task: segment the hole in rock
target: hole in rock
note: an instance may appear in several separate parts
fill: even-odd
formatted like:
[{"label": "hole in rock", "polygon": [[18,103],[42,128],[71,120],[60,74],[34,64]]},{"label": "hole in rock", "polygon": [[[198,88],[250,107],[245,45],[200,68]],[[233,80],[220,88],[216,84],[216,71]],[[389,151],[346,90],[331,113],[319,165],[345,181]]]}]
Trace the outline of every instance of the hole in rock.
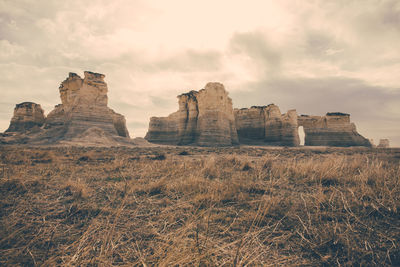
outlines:
[{"label": "hole in rock", "polygon": [[299,126],[298,128],[298,132],[300,140],[300,145],[303,146],[304,146],[305,142],[305,134],[303,126]]}]

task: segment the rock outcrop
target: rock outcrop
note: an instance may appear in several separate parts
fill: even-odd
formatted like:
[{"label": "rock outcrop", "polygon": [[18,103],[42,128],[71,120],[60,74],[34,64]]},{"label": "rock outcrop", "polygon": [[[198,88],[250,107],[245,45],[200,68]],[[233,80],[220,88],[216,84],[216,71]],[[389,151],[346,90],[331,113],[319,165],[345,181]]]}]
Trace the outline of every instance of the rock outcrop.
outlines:
[{"label": "rock outcrop", "polygon": [[305,146],[363,146],[372,147],[371,142],[358,133],[354,124],[350,122],[350,115],[343,113],[328,113],[324,116],[312,116],[304,115],[298,116],[296,110],[290,110],[286,113],[282,114],[278,106],[271,104],[267,106],[254,106],[250,108],[245,108],[232,110],[232,102],[221,83],[208,83],[205,88],[199,91],[192,91],[178,96],[179,102],[179,110],[166,117],[151,117],[148,129],[145,139],[152,143],[176,145],[223,146],[228,146],[236,144],[285,146],[300,146],[299,129],[300,125],[304,128]]},{"label": "rock outcrop", "polygon": [[380,148],[388,148],[390,147],[389,140],[387,139],[380,139],[379,143],[377,147]]},{"label": "rock outcrop", "polygon": [[[123,116],[116,113],[107,107],[108,101],[107,94],[108,90],[107,85],[104,81],[105,75],[86,71],[83,79],[74,73],[70,73],[69,77],[61,83],[59,90],[62,102],[61,106],[57,106],[57,114],[63,114],[64,126],[67,127],[64,139],[70,139],[80,135],[88,129],[95,127],[103,131],[110,136],[120,136],[115,126],[114,122],[121,128],[121,123],[124,119],[119,117]],[[121,136],[126,137],[126,126],[125,129],[120,129],[123,132]],[[47,128],[49,125],[45,125]],[[56,115],[56,120],[58,119]]]},{"label": "rock outcrop", "polygon": [[345,113],[336,112],[332,113],[328,113],[324,116],[314,116],[302,115],[298,117],[298,125],[303,126],[305,135],[305,146],[337,146],[341,147],[356,146],[364,146],[371,147],[372,145],[370,141],[362,136],[357,132],[355,124],[350,122],[350,115]]},{"label": "rock outcrop", "polygon": [[[373,147],[372,142],[360,135],[357,131],[354,123],[350,123],[350,115],[338,112],[328,113],[324,116],[297,115],[296,110],[290,110],[286,113],[282,114],[278,106],[273,104],[233,110],[232,101],[224,87],[221,83],[208,83],[205,88],[198,91],[191,91],[178,96],[179,110],[166,117],[151,117],[145,143],[149,142],[158,144],[181,145],[214,146],[229,146],[238,144],[296,146],[300,144],[298,127],[303,126],[306,146],[362,146]],[[61,83],[59,90],[61,101],[46,117],[40,105],[30,102],[26,102],[16,105],[10,125],[4,134],[0,134],[0,144],[18,144],[25,143],[30,144],[103,145],[117,145],[136,144],[130,139],[126,124],[125,118],[108,107],[108,87],[104,81],[105,75],[86,71],[83,78],[74,73],[70,73],[66,80]],[[377,147],[389,147],[389,141],[384,138]]]},{"label": "rock outcrop", "polygon": [[115,112],[114,110],[110,109],[111,116],[112,114],[114,128],[116,129],[118,136],[125,137],[129,138],[129,132],[126,126],[126,120],[124,116],[120,114]]},{"label": "rock outcrop", "polygon": [[[33,134],[18,137],[24,139],[26,143],[37,144],[62,144],[95,145],[99,144],[108,145],[117,145],[121,143],[129,143],[130,140],[124,116],[115,112],[107,106],[108,102],[107,94],[108,90],[107,85],[104,81],[105,75],[102,74],[85,71],[83,80],[78,74],[70,73],[66,80],[62,82],[59,88],[61,104],[56,105],[54,109],[48,114],[47,118],[44,117],[43,112],[39,105],[34,104],[24,105],[24,108],[17,106],[9,131],[15,128],[20,133],[24,133],[23,129],[34,124],[41,128]],[[15,140],[16,144],[20,141]]]},{"label": "rock outcrop", "polygon": [[167,117],[151,117],[149,125],[149,129],[146,135],[145,139],[153,143],[177,145],[219,146],[228,146],[238,144],[238,139],[232,105],[232,101],[229,97],[224,87],[221,83],[208,83],[205,88],[198,91],[192,91],[178,96],[179,110],[171,114]]},{"label": "rock outcrop", "polygon": [[14,113],[10,123],[9,127],[6,131],[6,133],[25,133],[31,131],[37,130],[43,125],[45,121],[45,117],[44,112],[40,105],[32,102],[22,102],[24,103],[17,104],[14,110]]},{"label": "rock outcrop", "polygon": [[236,109],[234,110],[235,120],[237,130],[240,143],[245,144],[281,145],[288,146],[299,146],[299,141],[297,119],[297,115],[296,110],[290,110],[285,114],[281,114],[279,107],[273,104],[266,106],[254,106],[250,108]]}]

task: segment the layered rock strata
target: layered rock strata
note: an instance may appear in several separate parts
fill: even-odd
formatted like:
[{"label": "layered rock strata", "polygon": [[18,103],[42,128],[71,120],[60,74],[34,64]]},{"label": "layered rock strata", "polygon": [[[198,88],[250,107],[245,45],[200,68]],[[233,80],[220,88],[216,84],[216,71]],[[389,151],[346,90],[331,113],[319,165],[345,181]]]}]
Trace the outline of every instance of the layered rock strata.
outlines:
[{"label": "layered rock strata", "polygon": [[380,139],[379,143],[377,147],[380,148],[389,148],[390,146],[389,140],[387,139]]},{"label": "layered rock strata", "polygon": [[298,125],[303,126],[305,135],[305,146],[338,146],[342,147],[353,146],[364,146],[371,147],[372,145],[370,141],[362,136],[357,132],[355,124],[350,122],[350,115],[345,113],[336,112],[332,113],[328,113],[324,116],[314,116],[302,115],[298,117]]},{"label": "layered rock strata", "polygon": [[22,102],[24,103],[17,104],[14,110],[13,116],[11,120],[10,125],[6,132],[10,133],[14,132],[23,133],[34,130],[36,130],[43,125],[45,121],[45,117],[44,112],[40,105],[32,102]]},{"label": "layered rock strata", "polygon": [[149,125],[149,129],[146,135],[145,139],[153,143],[177,145],[219,146],[228,146],[238,144],[238,139],[232,105],[232,101],[229,97],[224,87],[221,83],[208,83],[205,88],[198,91],[192,91],[178,96],[179,108],[177,112],[171,114],[167,117],[151,117]]},{"label": "layered rock strata", "polygon": [[205,88],[199,91],[193,91],[178,96],[179,102],[179,110],[166,117],[154,117],[150,119],[149,129],[145,139],[152,143],[176,145],[189,145],[212,146],[238,144],[263,145],[288,146],[300,146],[299,129],[300,125],[304,128],[305,146],[363,146],[372,147],[371,142],[358,133],[354,124],[350,122],[350,115],[343,113],[328,113],[324,116],[310,116],[306,115],[298,116],[296,110],[290,110],[286,113],[282,114],[278,106],[271,104],[267,106],[254,106],[250,108],[236,109],[232,112],[232,102],[221,83],[208,83]]},{"label": "layered rock strata", "polygon": [[290,110],[285,114],[281,114],[279,107],[273,104],[266,106],[254,106],[250,108],[236,109],[234,111],[235,119],[235,123],[237,130],[240,143],[247,144],[281,145],[286,146],[299,146],[299,140],[296,110]]},{"label": "layered rock strata", "polygon": [[[27,112],[21,108],[15,111],[18,116],[14,115],[10,128],[16,128],[18,133],[23,133],[23,126],[15,127],[12,125],[22,125],[16,121],[34,121],[41,129],[34,134],[29,134],[23,137],[27,143],[39,144],[74,143],[81,145],[90,144],[103,144],[108,145],[129,142],[129,133],[127,129],[124,116],[115,112],[107,106],[108,102],[108,88],[104,80],[105,75],[102,74],[85,71],[83,80],[78,74],[70,73],[66,80],[62,82],[59,88],[61,104],[56,105],[54,109],[45,118],[39,104],[36,106],[30,104]],[[29,126],[33,123],[29,122]]]}]

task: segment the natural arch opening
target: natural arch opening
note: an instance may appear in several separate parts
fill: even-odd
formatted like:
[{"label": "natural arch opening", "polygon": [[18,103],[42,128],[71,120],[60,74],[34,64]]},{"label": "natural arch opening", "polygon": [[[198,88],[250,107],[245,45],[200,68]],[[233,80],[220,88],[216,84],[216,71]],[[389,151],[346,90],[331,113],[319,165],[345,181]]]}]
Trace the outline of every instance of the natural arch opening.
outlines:
[{"label": "natural arch opening", "polygon": [[298,132],[300,141],[300,146],[304,146],[305,142],[305,135],[304,128],[303,126],[299,126],[298,128]]}]

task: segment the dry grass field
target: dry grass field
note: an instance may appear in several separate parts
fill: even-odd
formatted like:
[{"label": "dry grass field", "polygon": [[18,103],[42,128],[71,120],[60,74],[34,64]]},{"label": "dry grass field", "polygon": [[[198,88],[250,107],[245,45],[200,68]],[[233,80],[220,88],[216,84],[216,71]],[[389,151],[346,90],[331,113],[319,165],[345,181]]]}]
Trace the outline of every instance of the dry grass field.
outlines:
[{"label": "dry grass field", "polygon": [[130,148],[50,148],[0,147],[0,226],[0,266],[7,266],[115,266],[278,266],[339,266],[400,265],[400,149],[268,148],[255,147],[217,148],[170,147]]}]

